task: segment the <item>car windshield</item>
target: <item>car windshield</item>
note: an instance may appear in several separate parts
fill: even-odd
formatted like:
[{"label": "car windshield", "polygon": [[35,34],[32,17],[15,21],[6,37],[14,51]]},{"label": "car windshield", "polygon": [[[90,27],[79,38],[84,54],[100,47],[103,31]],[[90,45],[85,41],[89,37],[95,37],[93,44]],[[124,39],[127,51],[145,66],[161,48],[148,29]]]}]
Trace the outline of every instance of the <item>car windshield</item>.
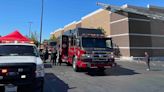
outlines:
[{"label": "car windshield", "polygon": [[112,44],[111,39],[103,38],[99,39],[101,38],[97,39],[99,38],[82,38],[82,46],[88,48],[94,48],[92,47],[97,48],[112,48]]},{"label": "car windshield", "polygon": [[38,56],[38,53],[35,47],[33,46],[18,45],[1,45],[0,48],[0,56]]}]

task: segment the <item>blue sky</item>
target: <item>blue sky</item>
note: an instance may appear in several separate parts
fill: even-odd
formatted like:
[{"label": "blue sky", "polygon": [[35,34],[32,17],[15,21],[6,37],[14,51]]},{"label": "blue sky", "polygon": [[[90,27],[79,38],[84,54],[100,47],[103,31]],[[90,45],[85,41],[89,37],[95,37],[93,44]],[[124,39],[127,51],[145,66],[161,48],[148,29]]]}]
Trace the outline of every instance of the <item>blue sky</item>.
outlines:
[{"label": "blue sky", "polygon": [[[44,0],[45,2],[43,26],[43,39],[48,39],[50,35],[50,33],[56,29],[61,28],[65,25],[68,24],[73,21],[77,21],[81,19],[81,17],[82,17],[95,10],[102,7],[96,5],[96,2],[101,2],[110,4],[114,5],[118,5],[120,6],[124,4],[128,4],[140,6],[147,6],[147,4],[155,5],[164,7],[164,0]],[[0,0],[0,35],[4,36],[13,31],[17,29],[24,35],[28,35],[29,31],[29,23],[31,20],[32,24],[31,31],[37,31],[39,34],[40,28],[41,0]]]}]

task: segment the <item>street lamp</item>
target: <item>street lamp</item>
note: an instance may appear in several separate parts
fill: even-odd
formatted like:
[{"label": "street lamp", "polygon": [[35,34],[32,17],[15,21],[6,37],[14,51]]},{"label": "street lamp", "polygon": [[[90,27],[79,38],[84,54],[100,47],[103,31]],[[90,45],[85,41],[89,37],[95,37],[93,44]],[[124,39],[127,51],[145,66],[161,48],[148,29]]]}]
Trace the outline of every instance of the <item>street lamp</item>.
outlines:
[{"label": "street lamp", "polygon": [[31,32],[31,28],[32,22],[28,22],[29,24],[29,37],[30,39]]},{"label": "street lamp", "polygon": [[41,18],[40,31],[40,45],[42,41],[42,31],[43,19],[44,6],[44,0],[42,0],[41,9]]}]

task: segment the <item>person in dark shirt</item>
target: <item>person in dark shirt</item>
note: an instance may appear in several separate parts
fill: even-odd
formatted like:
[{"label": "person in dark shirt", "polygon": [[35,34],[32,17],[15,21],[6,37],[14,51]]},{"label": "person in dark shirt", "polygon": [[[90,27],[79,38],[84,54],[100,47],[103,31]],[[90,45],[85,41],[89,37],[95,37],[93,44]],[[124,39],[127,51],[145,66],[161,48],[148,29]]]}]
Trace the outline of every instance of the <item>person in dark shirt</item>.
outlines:
[{"label": "person in dark shirt", "polygon": [[61,67],[62,59],[62,55],[60,53],[59,57],[59,61],[58,63]]},{"label": "person in dark shirt", "polygon": [[55,48],[53,48],[51,54],[51,61],[53,65],[57,65],[56,64],[57,52]]},{"label": "person in dark shirt", "polygon": [[147,65],[147,71],[151,70],[150,69],[150,58],[147,52],[145,52],[145,61]]},{"label": "person in dark shirt", "polygon": [[40,56],[43,61],[44,59],[43,49],[39,49]]},{"label": "person in dark shirt", "polygon": [[46,48],[44,52],[44,63],[46,63],[47,58],[48,60],[49,53],[48,52],[48,48]]}]

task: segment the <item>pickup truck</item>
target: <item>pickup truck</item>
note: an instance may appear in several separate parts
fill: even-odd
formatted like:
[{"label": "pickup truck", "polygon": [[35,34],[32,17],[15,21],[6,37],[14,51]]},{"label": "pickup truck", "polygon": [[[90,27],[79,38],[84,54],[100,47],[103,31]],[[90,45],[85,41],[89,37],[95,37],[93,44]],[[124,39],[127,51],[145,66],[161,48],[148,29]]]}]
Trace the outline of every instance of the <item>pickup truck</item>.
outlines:
[{"label": "pickup truck", "polygon": [[44,84],[44,74],[45,76],[44,70],[44,66],[43,62],[40,57],[39,53],[36,46],[34,44],[26,43],[0,43],[0,92],[6,92],[10,91],[19,92],[43,92]]}]

